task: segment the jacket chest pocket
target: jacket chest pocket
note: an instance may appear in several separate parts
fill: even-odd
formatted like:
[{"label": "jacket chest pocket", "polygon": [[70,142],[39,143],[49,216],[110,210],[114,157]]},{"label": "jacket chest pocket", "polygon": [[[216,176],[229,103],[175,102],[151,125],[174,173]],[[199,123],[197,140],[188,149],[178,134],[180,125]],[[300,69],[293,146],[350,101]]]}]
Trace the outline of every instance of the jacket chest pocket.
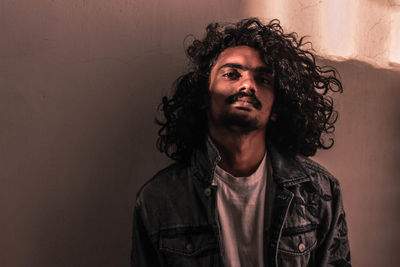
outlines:
[{"label": "jacket chest pocket", "polygon": [[169,232],[169,233],[160,237],[159,248],[163,255],[167,266],[172,266],[176,267],[183,266],[187,267],[196,266],[202,267],[203,266],[212,266],[214,267],[219,266],[220,257],[219,256],[219,248],[217,238],[211,233],[203,233],[177,232],[173,233]]},{"label": "jacket chest pocket", "polygon": [[316,227],[315,223],[303,226],[283,229],[281,238],[279,243],[278,254],[278,266],[306,266],[310,261],[311,256],[311,252],[315,249],[317,245],[317,240]]}]

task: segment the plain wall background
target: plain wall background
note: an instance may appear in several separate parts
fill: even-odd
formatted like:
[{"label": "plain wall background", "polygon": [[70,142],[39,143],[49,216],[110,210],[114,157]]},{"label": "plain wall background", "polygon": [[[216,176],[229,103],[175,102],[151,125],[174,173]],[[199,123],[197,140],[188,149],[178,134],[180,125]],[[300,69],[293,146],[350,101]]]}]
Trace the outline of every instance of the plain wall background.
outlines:
[{"label": "plain wall background", "polygon": [[[162,96],[167,93],[174,79],[184,72],[187,64],[183,48],[183,38],[191,33],[200,38],[207,23],[215,21],[235,21],[242,17],[243,0],[202,1],[163,0],[69,1],[54,0],[30,1],[1,0],[0,6],[0,265],[5,267],[96,266],[129,266],[132,210],[136,193],[140,186],[157,171],[168,163],[166,157],[156,151],[155,145],[157,128],[154,122],[157,106]],[[396,249],[400,240],[399,220],[400,184],[399,178],[400,160],[399,124],[400,70],[383,70],[355,61],[334,62],[322,61],[336,67],[341,74],[346,92],[336,99],[340,113],[336,134],[336,143],[333,149],[319,153],[316,159],[329,169],[341,182],[349,228],[350,242],[354,266],[393,266],[400,261],[400,256]]]}]

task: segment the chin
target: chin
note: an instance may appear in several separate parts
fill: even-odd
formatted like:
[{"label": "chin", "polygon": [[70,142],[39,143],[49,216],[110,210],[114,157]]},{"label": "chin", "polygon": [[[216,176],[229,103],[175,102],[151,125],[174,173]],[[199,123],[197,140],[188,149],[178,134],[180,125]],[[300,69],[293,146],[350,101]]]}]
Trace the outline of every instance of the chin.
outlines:
[{"label": "chin", "polygon": [[230,113],[226,113],[222,115],[221,116],[218,121],[220,125],[225,127],[228,128],[233,128],[245,130],[250,131],[255,130],[260,128],[260,121],[256,118],[254,116],[250,116],[244,112],[234,112]]}]

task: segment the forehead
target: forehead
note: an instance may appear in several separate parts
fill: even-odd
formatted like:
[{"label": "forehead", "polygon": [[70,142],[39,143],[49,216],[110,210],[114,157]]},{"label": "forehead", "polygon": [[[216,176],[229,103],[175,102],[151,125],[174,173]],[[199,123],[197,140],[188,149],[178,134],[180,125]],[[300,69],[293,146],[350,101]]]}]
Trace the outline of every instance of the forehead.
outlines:
[{"label": "forehead", "polygon": [[217,67],[227,63],[236,63],[251,68],[261,67],[265,67],[266,65],[262,59],[259,51],[253,48],[246,46],[237,46],[231,47],[226,49],[220,53],[214,66]]}]

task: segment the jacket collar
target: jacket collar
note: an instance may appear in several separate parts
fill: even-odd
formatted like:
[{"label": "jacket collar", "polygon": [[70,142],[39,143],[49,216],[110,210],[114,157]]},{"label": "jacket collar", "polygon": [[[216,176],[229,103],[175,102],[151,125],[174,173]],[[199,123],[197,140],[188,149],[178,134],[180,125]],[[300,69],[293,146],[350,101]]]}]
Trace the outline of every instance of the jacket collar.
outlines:
[{"label": "jacket collar", "polygon": [[[310,177],[300,162],[300,156],[293,157],[289,157],[282,154],[274,147],[272,143],[267,142],[267,146],[268,156],[271,164],[274,182],[285,187],[294,185],[300,183],[310,181]],[[210,137],[208,137],[204,146],[194,151],[191,161],[191,168],[197,178],[203,183],[210,185],[214,175],[215,167],[221,159],[221,157],[216,147],[213,143]]]},{"label": "jacket collar", "polygon": [[310,181],[311,179],[309,175],[303,166],[300,160],[301,156],[294,156],[290,157],[280,153],[274,146],[271,142],[267,142],[267,149],[270,160],[273,173],[274,181],[279,185],[287,186],[291,186],[299,183],[306,182]]},{"label": "jacket collar", "polygon": [[205,145],[194,151],[191,160],[191,168],[196,177],[203,183],[207,184],[207,186],[211,184],[216,166],[221,159],[219,152],[215,145],[213,143],[209,135],[206,140]]}]

